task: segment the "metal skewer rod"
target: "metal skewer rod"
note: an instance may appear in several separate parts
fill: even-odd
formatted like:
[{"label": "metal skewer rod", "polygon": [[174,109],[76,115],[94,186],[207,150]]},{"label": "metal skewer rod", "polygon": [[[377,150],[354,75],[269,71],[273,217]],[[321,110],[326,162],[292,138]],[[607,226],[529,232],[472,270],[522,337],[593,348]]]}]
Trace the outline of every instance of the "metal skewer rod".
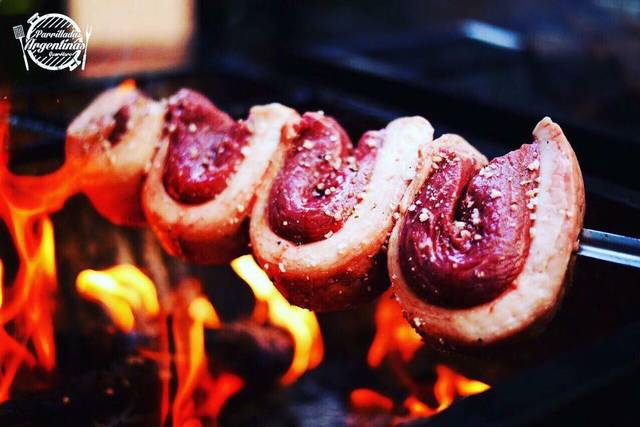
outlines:
[{"label": "metal skewer rod", "polygon": [[[577,255],[632,267],[640,269],[640,239],[596,230],[588,229],[584,228],[580,237],[580,246]],[[36,128],[37,121],[24,117],[12,115],[12,126],[18,122],[27,128]],[[51,140],[42,145],[48,145],[57,146],[58,140]],[[49,131],[54,137],[59,138],[58,132]],[[47,129],[47,124],[43,123],[44,129]],[[42,132],[41,128],[37,127],[38,132]]]},{"label": "metal skewer rod", "polygon": [[580,238],[580,247],[577,254],[583,256],[623,265],[638,268],[640,268],[640,239],[611,233],[588,229],[583,229]]}]

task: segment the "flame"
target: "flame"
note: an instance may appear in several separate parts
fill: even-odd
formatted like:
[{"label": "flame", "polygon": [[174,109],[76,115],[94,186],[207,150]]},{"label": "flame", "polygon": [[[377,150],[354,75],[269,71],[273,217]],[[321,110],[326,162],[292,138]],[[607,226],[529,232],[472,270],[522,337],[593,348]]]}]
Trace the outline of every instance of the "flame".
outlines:
[{"label": "flame", "polygon": [[253,316],[257,320],[264,320],[265,311],[270,322],[274,325],[289,331],[294,341],[294,353],[292,362],[287,372],[281,378],[281,383],[286,385],[294,382],[305,372],[319,365],[324,355],[324,347],[319,325],[315,313],[302,308],[290,305],[287,301],[278,291],[265,273],[257,264],[251,255],[246,255],[233,260],[231,264],[234,271],[251,287],[256,299],[256,305]]},{"label": "flame", "polygon": [[135,90],[137,86],[135,80],[133,79],[127,79],[123,81],[117,86],[119,90],[128,91]]},{"label": "flame", "polygon": [[[194,279],[187,279],[180,284],[171,312],[175,354],[170,354],[167,332],[163,332],[160,353],[141,350],[142,355],[156,358],[159,362],[173,360],[176,368],[177,386],[173,402],[169,402],[169,371],[165,372],[163,383],[163,403],[160,408],[163,421],[171,411],[173,426],[201,426],[203,418],[216,421],[225,402],[243,387],[243,379],[228,372],[214,373],[210,371],[205,347],[204,328],[219,328],[223,326],[213,304],[200,293],[200,284]],[[276,289],[251,256],[244,256],[232,261],[232,269],[249,284],[255,295],[256,303],[252,317],[257,322],[269,322],[290,332],[294,342],[294,354],[290,367],[281,378],[281,384],[291,384],[307,370],[315,367],[321,362],[323,355],[323,343],[318,321],[312,312],[289,304]],[[135,328],[137,312],[149,317],[157,316],[161,324],[167,319],[160,306],[153,282],[133,265],[119,265],[103,271],[85,270],[77,276],[76,287],[81,295],[102,305],[116,326],[124,332],[130,332]]]},{"label": "flame", "polygon": [[437,410],[431,409],[428,405],[421,401],[415,396],[411,395],[412,396],[407,397],[403,404],[403,405],[408,411],[410,416],[418,418],[423,418],[431,416],[437,413]]},{"label": "flame", "polygon": [[[136,325],[136,314],[158,322],[160,339],[158,352],[140,348],[141,355],[157,360],[159,364],[162,387],[161,417],[163,424],[171,411],[173,426],[202,426],[201,417],[215,421],[225,402],[243,387],[242,379],[233,374],[224,372],[214,374],[210,372],[205,347],[204,328],[221,328],[222,323],[212,304],[199,292],[200,284],[194,279],[185,279],[178,288],[178,294],[171,312],[173,316],[172,328],[175,347],[175,352],[171,354],[166,324],[168,315],[160,306],[154,283],[136,267],[128,264],[122,264],[103,271],[85,270],[78,275],[76,285],[78,292],[86,298],[100,303],[117,327],[124,332],[132,332]],[[173,402],[170,398],[170,361],[175,364],[177,385]]]},{"label": "flame", "polygon": [[376,308],[375,315],[376,333],[368,353],[367,360],[370,367],[379,367],[382,361],[389,353],[398,352],[404,362],[409,361],[422,344],[422,339],[404,318],[397,302],[392,298],[391,291],[388,291],[382,295]]},{"label": "flame", "polygon": [[428,417],[441,412],[453,404],[456,398],[468,396],[486,391],[490,386],[480,381],[467,378],[446,366],[438,363],[435,368],[437,378],[433,386],[433,395],[437,404],[433,409],[418,397],[417,393],[421,388],[406,369],[406,363],[412,359],[415,353],[422,346],[422,339],[405,320],[399,305],[392,297],[389,291],[381,297],[376,309],[375,316],[376,332],[367,356],[368,364],[374,368],[379,368],[385,359],[389,360],[391,368],[399,379],[411,393],[400,406],[394,404],[392,400],[372,390],[364,389],[357,389],[352,392],[351,397],[352,406],[355,410],[380,409],[389,408],[391,402],[391,409],[387,409],[388,412],[408,412],[409,416],[414,418]]},{"label": "flame", "polygon": [[350,397],[351,406],[358,410],[365,411],[377,410],[387,412],[392,412],[394,405],[393,400],[373,390],[364,388],[352,390]]},{"label": "flame", "polygon": [[464,397],[483,392],[491,387],[481,381],[469,379],[444,365],[438,364],[436,367],[437,380],[434,386],[434,395],[438,404],[436,408],[431,408],[421,401],[414,395],[409,396],[403,404],[412,416],[421,417],[426,417],[441,412],[451,406],[457,397]]},{"label": "flame", "polygon": [[[0,100],[0,219],[5,222],[13,240],[19,260],[16,276],[11,287],[5,288],[5,266],[0,259],[0,402],[7,400],[19,369],[24,365],[30,368],[38,366],[50,372],[55,366],[55,346],[53,331],[54,294],[56,290],[56,276],[53,226],[47,214],[61,208],[67,198],[78,190],[76,177],[81,171],[64,166],[54,173],[37,177],[13,175],[8,169],[8,140],[9,104]],[[76,287],[81,295],[102,305],[118,328],[126,332],[133,331],[139,318],[156,321],[160,335],[158,356],[162,388],[161,417],[163,425],[171,409],[174,426],[200,426],[202,416],[215,421],[225,402],[243,386],[243,380],[230,373],[210,373],[204,346],[204,328],[220,328],[220,320],[210,302],[202,296],[194,297],[189,304],[161,308],[155,286],[149,278],[134,266],[124,264],[102,271],[84,270],[77,276]],[[172,307],[175,353],[171,355],[167,323],[168,312]],[[174,400],[170,403],[170,380],[172,359],[175,364],[177,375],[177,387]],[[136,82],[128,79],[118,87],[122,90],[133,90]],[[12,333],[6,332],[8,323]]]},{"label": "flame", "polygon": [[[66,161],[60,168],[46,175],[34,176],[17,176],[10,173],[4,168],[2,187],[1,191],[11,200],[15,206],[30,212],[34,215],[38,213],[47,214],[61,209],[69,198],[82,190],[84,180],[83,175],[85,166],[84,162]],[[7,101],[0,100],[0,141],[3,145],[0,154],[0,164],[5,165],[8,158],[8,147],[6,135],[8,131],[8,117],[9,109]],[[117,86],[118,90],[131,91],[136,89],[136,82],[132,79],[126,79]]]},{"label": "flame", "polygon": [[206,323],[215,327],[219,326],[219,319],[212,305],[203,297],[197,297],[188,305],[187,313],[176,314],[176,320],[174,324],[174,330],[176,350],[176,366],[178,381],[178,387],[173,406],[173,419],[175,424],[180,426],[186,423],[195,413],[195,402],[190,397],[194,392],[198,379],[206,369],[206,357],[204,345],[204,328]]},{"label": "flame", "polygon": [[[11,387],[18,371],[24,363],[30,368],[38,366],[46,371],[51,371],[55,366],[56,359],[53,326],[53,314],[55,309],[54,296],[57,287],[56,278],[54,240],[52,223],[46,214],[20,208],[6,189],[7,182],[11,180],[17,182],[22,178],[12,175],[7,168],[8,154],[8,124],[9,104],[5,101],[0,101],[0,219],[5,223],[13,241],[18,258],[17,272],[12,285],[5,290],[4,264],[0,264],[0,402],[8,399]],[[11,333],[6,330],[9,324]]]},{"label": "flame", "polygon": [[[441,412],[451,406],[457,397],[464,397],[483,392],[490,388],[487,384],[474,380],[469,379],[446,366],[439,364],[436,368],[437,379],[433,387],[433,391],[437,406],[433,408],[412,394],[407,397],[401,405],[411,418],[425,418]],[[391,413],[400,411],[391,398],[383,395],[376,391],[364,388],[352,390],[350,397],[351,406],[354,410],[364,412],[374,411]],[[403,417],[398,416],[395,421],[401,421]]]},{"label": "flame", "polygon": [[3,289],[2,285],[4,282],[4,277],[3,279],[4,273],[4,266],[2,261],[0,258],[0,309],[2,308],[3,298]]},{"label": "flame", "polygon": [[[483,392],[489,389],[489,385],[477,380],[469,379],[444,365],[436,365],[436,371],[438,375],[438,381],[443,383],[443,389],[447,390],[452,387],[454,388],[457,394],[463,397]],[[440,399],[441,403],[445,399]],[[436,398],[438,395],[436,390],[436,392]]]},{"label": "flame", "polygon": [[[17,275],[8,293],[4,288],[4,279],[0,284],[2,303],[0,307],[0,388],[0,402],[7,399],[11,385],[19,367],[24,362],[31,366],[36,364],[48,371],[55,367],[55,347],[53,329],[54,295],[57,288],[54,251],[53,225],[46,215],[33,217],[15,208],[0,193],[0,216],[6,224],[13,238],[19,261]],[[13,325],[11,336],[5,328],[9,322]]]},{"label": "flame", "polygon": [[134,312],[151,317],[157,316],[159,312],[159,304],[155,286],[151,280],[135,266],[128,264],[122,264],[103,271],[87,270],[80,272],[76,280],[76,287],[79,293],[86,298],[100,303],[108,313],[116,326],[124,332],[130,332],[134,329],[135,323]]},{"label": "flame", "polygon": [[[242,379],[233,374],[224,372],[217,376],[212,375],[208,369],[204,341],[204,328],[219,328],[221,324],[220,320],[212,304],[204,296],[197,296],[187,305],[186,310],[182,307],[176,310],[173,330],[176,350],[175,359],[178,383],[176,395],[173,404],[173,425],[180,426],[202,426],[200,418],[205,417],[216,420],[225,402],[242,388],[243,384]],[[204,400],[194,398],[199,392],[204,396]]]},{"label": "flame", "polygon": [[[54,295],[57,287],[56,278],[54,232],[48,214],[62,206],[67,198],[77,190],[77,176],[81,171],[62,167],[58,172],[40,177],[18,176],[11,174],[7,167],[8,103],[0,101],[0,219],[5,223],[14,243],[19,262],[12,285],[5,287],[5,265],[0,259],[0,402],[8,399],[16,376],[23,366],[51,371],[56,365],[53,332]],[[215,423],[225,402],[243,387],[243,380],[234,374],[213,370],[205,349],[205,328],[219,328],[223,325],[212,303],[200,293],[200,283],[187,286],[191,292],[176,298],[170,308],[160,306],[156,288],[150,278],[133,265],[123,264],[102,271],[84,270],[77,276],[76,287],[79,294],[102,305],[118,329],[131,333],[143,322],[154,322],[160,332],[160,348],[155,354],[159,362],[163,393],[161,412],[163,424],[170,412],[174,426],[198,426]],[[444,365],[436,365],[437,379],[432,389],[437,405],[432,408],[417,396],[420,388],[410,376],[403,365],[410,361],[421,345],[421,339],[404,319],[398,305],[388,295],[380,300],[375,313],[376,333],[367,357],[370,367],[378,368],[386,358],[391,360],[400,381],[407,387],[409,396],[400,404],[374,390],[356,389],[350,395],[352,407],[366,410],[373,409],[391,412],[402,410],[414,417],[425,417],[443,411],[458,398],[486,391],[490,386],[479,381],[467,378]],[[280,380],[282,384],[291,384],[307,371],[321,363],[325,351],[318,321],[314,313],[289,304],[249,254],[234,260],[231,265],[235,272],[249,284],[257,300],[251,319],[262,324],[268,322],[289,332],[294,342],[294,352],[291,364]],[[171,362],[175,365],[177,378],[175,394],[171,402],[170,389]],[[136,84],[132,79],[119,84],[119,90],[133,90]],[[175,352],[171,352],[169,325],[172,329]],[[152,355],[151,351],[140,350],[142,354]]]}]

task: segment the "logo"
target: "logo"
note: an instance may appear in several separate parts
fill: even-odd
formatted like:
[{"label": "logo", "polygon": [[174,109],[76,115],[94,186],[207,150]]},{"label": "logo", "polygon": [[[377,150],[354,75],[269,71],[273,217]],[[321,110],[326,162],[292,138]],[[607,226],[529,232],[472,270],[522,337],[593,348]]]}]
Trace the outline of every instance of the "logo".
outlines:
[{"label": "logo", "polygon": [[88,44],[91,34],[91,29],[89,25],[85,30],[85,39],[78,24],[66,15],[55,13],[46,14],[41,16],[37,13],[27,20],[29,26],[26,37],[22,25],[13,26],[14,37],[19,41],[26,70],[30,70],[27,55],[33,63],[44,69],[54,71],[67,69],[72,72],[79,66],[84,70],[86,62]]}]

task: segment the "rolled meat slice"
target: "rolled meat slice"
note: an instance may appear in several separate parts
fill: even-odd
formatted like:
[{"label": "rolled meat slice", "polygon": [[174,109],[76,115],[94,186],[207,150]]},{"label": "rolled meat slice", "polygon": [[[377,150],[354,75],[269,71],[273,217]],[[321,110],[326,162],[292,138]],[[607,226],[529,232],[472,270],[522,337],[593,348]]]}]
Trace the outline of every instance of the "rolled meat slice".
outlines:
[{"label": "rolled meat slice", "polygon": [[163,121],[163,109],[161,104],[148,98],[136,89],[134,82],[129,80],[100,94],[69,126],[66,133],[65,162],[61,167],[49,174],[34,176],[5,173],[3,180],[3,190],[17,207],[34,212],[51,212],[61,209],[69,197],[79,192],[85,192],[98,211],[110,221],[119,225],[143,225],[145,220],[140,204],[140,193],[144,177],[157,148]]},{"label": "rolled meat slice", "polygon": [[250,226],[250,236],[254,255],[284,296],[293,304],[317,311],[339,310],[348,308],[372,299],[388,287],[385,258],[385,246],[394,223],[399,216],[397,211],[400,200],[423,160],[426,147],[432,140],[433,130],[429,122],[420,117],[399,118],[382,130],[365,132],[355,149],[346,133],[335,120],[319,112],[304,114],[296,124],[289,126],[279,151],[259,191]]},{"label": "rolled meat slice", "polygon": [[196,263],[207,264],[225,264],[246,250],[248,241],[246,224],[254,199],[254,195],[278,147],[283,126],[299,117],[295,111],[279,104],[273,104],[252,107],[247,121],[236,121],[218,109],[204,96],[194,91],[181,89],[167,101],[166,125],[165,134],[144,186],[142,197],[143,207],[149,223],[169,253]]},{"label": "rolled meat slice", "polygon": [[401,204],[402,219],[396,224],[389,245],[388,268],[394,292],[408,320],[420,334],[436,343],[464,347],[488,345],[513,337],[548,319],[555,311],[562,297],[572,253],[576,250],[584,213],[584,190],[582,177],[576,157],[560,127],[546,117],[533,129],[534,142],[489,162],[460,136],[444,134],[431,145],[431,157],[412,184]]},{"label": "rolled meat slice", "polygon": [[66,139],[66,158],[64,169],[71,174],[64,176],[66,182],[74,181],[76,186],[88,196],[97,210],[110,221],[119,225],[144,225],[145,220],[140,203],[140,194],[144,178],[156,151],[161,134],[163,121],[163,109],[161,104],[145,96],[137,89],[132,81],[128,81],[115,88],[106,91],[96,98],[68,127]]}]

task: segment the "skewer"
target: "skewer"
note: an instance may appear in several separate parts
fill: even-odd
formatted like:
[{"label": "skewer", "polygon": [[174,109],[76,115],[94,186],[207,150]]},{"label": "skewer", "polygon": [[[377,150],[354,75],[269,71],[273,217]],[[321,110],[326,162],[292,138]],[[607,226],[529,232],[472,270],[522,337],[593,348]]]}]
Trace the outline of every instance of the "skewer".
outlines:
[{"label": "skewer", "polygon": [[636,268],[640,268],[640,239],[596,230],[586,229],[582,230],[580,241],[580,247],[577,253],[578,255]]},{"label": "skewer", "polygon": [[[584,228],[580,237],[580,246],[577,254],[581,256],[627,266],[640,269],[640,239],[622,235]],[[18,115],[12,115],[10,120],[12,125],[21,125],[27,128],[33,128],[38,131],[47,133],[57,138],[61,136],[59,130],[52,130],[49,126]],[[59,143],[55,139],[47,142],[37,149],[43,150]],[[33,156],[33,150],[29,150],[29,154]]]}]

